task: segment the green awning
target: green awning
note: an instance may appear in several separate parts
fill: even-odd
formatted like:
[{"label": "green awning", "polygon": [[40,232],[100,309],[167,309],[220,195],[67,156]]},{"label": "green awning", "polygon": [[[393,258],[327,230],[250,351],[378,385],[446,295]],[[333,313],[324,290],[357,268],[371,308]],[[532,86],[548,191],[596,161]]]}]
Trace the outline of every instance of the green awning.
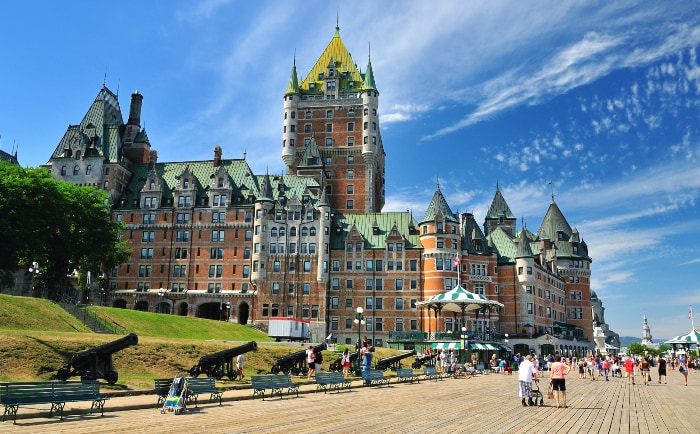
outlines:
[{"label": "green awning", "polygon": [[443,342],[441,343],[432,343],[431,348],[436,349],[444,349],[446,350],[461,349],[461,344],[457,342],[458,343],[452,342]]}]

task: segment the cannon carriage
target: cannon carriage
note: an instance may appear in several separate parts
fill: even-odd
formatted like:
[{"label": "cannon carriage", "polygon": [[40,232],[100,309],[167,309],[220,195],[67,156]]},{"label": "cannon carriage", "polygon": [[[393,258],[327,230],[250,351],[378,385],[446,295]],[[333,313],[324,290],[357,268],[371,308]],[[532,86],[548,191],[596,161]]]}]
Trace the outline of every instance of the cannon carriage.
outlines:
[{"label": "cannon carriage", "polygon": [[59,369],[57,375],[58,380],[62,381],[66,381],[73,376],[80,375],[81,380],[91,380],[104,379],[110,384],[115,384],[118,380],[118,372],[114,369],[112,361],[112,354],[130,346],[138,344],[138,337],[134,332],[124,337],[91,349],[82,352],[76,353],[72,356],[67,364]]},{"label": "cannon carriage", "polygon": [[412,368],[415,369],[419,369],[425,365],[434,365],[433,361],[436,357],[438,353],[432,353],[428,354],[425,354],[416,358],[412,364]]},{"label": "cannon carriage", "polygon": [[[278,374],[281,372],[285,374],[300,375],[308,375],[308,368],[306,356],[306,350],[302,350],[279,358],[271,369],[271,374]],[[315,353],[319,353],[327,348],[326,344],[322,343],[313,347]]]},{"label": "cannon carriage", "polygon": [[257,351],[258,347],[254,340],[243,345],[201,357],[197,365],[193,366],[189,371],[190,377],[197,377],[204,372],[208,377],[212,377],[219,380],[225,375],[232,380],[237,377],[237,371],[235,367],[234,360],[238,355],[251,351]]},{"label": "cannon carriage", "polygon": [[[340,372],[343,370],[342,359],[342,353],[330,364],[329,370],[332,372]],[[350,364],[349,372],[355,374],[360,375],[356,371],[356,361],[358,356],[358,352],[354,352],[350,353],[349,352]]]},{"label": "cannon carriage", "polygon": [[395,371],[401,367],[401,360],[408,357],[414,356],[416,353],[415,349],[404,353],[391,356],[378,360],[375,365],[375,369],[382,371],[390,368]]}]

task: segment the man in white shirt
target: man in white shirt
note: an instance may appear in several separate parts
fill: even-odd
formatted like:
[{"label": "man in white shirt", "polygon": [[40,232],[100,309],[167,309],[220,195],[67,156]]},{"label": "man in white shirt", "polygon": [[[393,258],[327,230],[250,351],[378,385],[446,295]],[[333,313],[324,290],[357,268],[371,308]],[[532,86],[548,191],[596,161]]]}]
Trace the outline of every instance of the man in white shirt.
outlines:
[{"label": "man in white shirt", "polygon": [[[519,397],[521,397],[523,406],[528,406],[526,405],[534,406],[535,404],[532,399],[532,388],[533,380],[537,377],[534,369],[534,365],[531,361],[532,357],[529,353],[523,359],[519,366],[518,370],[519,392]],[[528,398],[527,404],[526,402],[526,398]]]}]

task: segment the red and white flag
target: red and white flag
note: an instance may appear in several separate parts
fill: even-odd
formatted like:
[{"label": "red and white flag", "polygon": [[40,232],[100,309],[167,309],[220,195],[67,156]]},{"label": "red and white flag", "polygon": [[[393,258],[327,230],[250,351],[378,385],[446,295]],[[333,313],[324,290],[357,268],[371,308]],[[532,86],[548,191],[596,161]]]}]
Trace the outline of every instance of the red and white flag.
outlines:
[{"label": "red and white flag", "polygon": [[456,266],[458,269],[461,263],[461,259],[460,261],[459,256],[456,256],[453,262],[455,268]]}]

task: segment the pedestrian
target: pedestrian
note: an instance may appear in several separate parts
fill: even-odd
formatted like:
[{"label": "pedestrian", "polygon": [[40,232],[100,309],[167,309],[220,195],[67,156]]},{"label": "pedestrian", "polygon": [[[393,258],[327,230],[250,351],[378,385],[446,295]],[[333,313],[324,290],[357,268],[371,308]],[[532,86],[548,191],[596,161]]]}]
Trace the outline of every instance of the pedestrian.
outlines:
[{"label": "pedestrian", "polygon": [[649,385],[650,379],[651,379],[649,371],[650,371],[650,365],[647,359],[646,358],[642,358],[640,364],[640,371],[643,377],[643,382],[645,385]]},{"label": "pedestrian", "polygon": [[554,392],[557,405],[557,408],[560,408],[560,397],[559,393],[561,392],[563,401],[563,408],[567,408],[567,403],[565,377],[570,372],[570,366],[561,362],[561,356],[557,353],[554,357],[554,361],[551,366],[550,371],[550,386]]},{"label": "pedestrian", "polygon": [[629,385],[631,381],[632,386],[633,385],[635,384],[634,377],[634,373],[635,365],[633,357],[629,356],[625,359],[624,363],[625,375],[627,379],[627,384]]},{"label": "pedestrian", "polygon": [[667,384],[667,376],[666,378],[667,364],[666,359],[660,355],[658,357],[657,363],[657,367],[659,379],[659,384],[663,383],[662,382],[662,376],[663,378],[664,384]]},{"label": "pedestrian", "polygon": [[444,349],[442,349],[440,354],[439,354],[437,363],[438,367],[437,371],[440,372],[445,372],[446,365],[447,361],[447,356]]},{"label": "pedestrian", "polygon": [[[532,356],[528,353],[523,359],[518,368],[519,397],[522,399],[522,405],[525,406],[529,405],[534,406],[535,404],[532,399],[533,382],[536,378],[536,373],[532,361]],[[525,402],[527,397],[527,403]]]},{"label": "pedestrian", "polygon": [[678,371],[682,374],[684,382],[684,385],[687,386],[688,376],[687,359],[680,358],[678,364]]},{"label": "pedestrian", "polygon": [[238,379],[242,380],[244,376],[243,374],[244,358],[244,354],[242,353],[237,356],[236,361],[236,375]]},{"label": "pedestrian", "polygon": [[604,373],[605,381],[609,381],[609,378],[610,364],[607,358],[608,357],[604,357],[602,363],[602,369]]},{"label": "pedestrian", "polygon": [[346,376],[349,374],[350,362],[350,358],[349,349],[346,347],[344,350],[342,357],[343,374]]},{"label": "pedestrian", "polygon": [[306,350],[307,359],[308,371],[307,379],[310,379],[312,374],[315,374],[315,354],[313,345],[311,345],[308,350]]}]

